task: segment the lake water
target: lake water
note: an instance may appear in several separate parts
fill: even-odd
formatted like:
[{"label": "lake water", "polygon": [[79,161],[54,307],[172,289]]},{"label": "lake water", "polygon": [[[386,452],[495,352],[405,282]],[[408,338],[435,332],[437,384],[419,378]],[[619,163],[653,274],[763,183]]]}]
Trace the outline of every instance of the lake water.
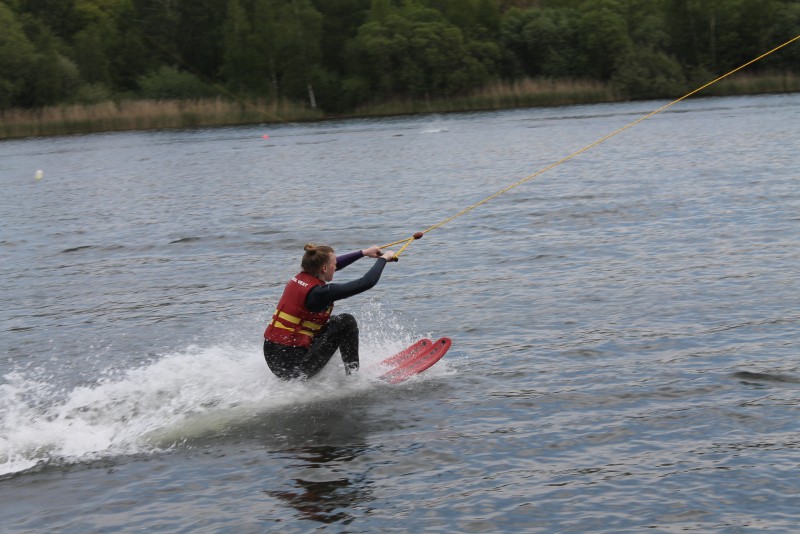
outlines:
[{"label": "lake water", "polygon": [[[270,374],[261,355],[262,332],[287,279],[296,273],[305,242],[330,243],[340,253],[410,237],[663,105],[650,102],[195,130],[117,133],[0,142],[0,329],[0,522],[3,532],[378,532],[793,532],[800,522],[800,94],[686,100],[426,234],[386,268],[378,287],[336,305],[360,322],[362,373],[347,380],[337,355],[319,377],[305,383],[282,383]],[[420,337],[451,336],[454,346],[441,362],[415,379],[393,387],[377,380],[377,362]],[[359,277],[373,262],[365,258],[335,275],[339,282]]]}]

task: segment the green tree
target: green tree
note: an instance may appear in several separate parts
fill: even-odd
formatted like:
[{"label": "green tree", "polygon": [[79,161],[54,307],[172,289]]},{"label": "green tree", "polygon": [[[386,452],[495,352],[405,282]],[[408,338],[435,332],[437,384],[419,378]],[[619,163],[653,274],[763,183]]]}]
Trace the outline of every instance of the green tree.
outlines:
[{"label": "green tree", "polygon": [[736,16],[741,0],[666,0],[664,14],[665,24],[670,35],[671,52],[685,68],[699,68],[714,71],[722,70],[736,62],[731,53],[743,45],[736,29]]},{"label": "green tree", "polygon": [[320,64],[312,70],[312,82],[319,106],[330,112],[343,112],[352,106],[351,94],[343,89],[346,84],[345,77],[349,70],[347,52],[360,27],[365,22],[369,12],[370,0],[314,0],[314,5],[322,16],[320,47],[321,53]]},{"label": "green tree", "polygon": [[426,0],[425,5],[438,11],[448,21],[460,29],[467,37],[485,39],[496,36],[499,29],[501,16],[499,4],[493,0]]},{"label": "green tree", "polygon": [[79,68],[82,79],[91,84],[102,84],[108,86],[112,84],[111,65],[108,48],[115,42],[116,31],[113,16],[104,11],[99,2],[82,2],[77,7],[77,15],[81,22],[81,29],[75,33],[72,39],[72,56]]},{"label": "green tree", "polygon": [[211,96],[214,92],[212,88],[207,85],[194,74],[178,70],[172,67],[162,66],[158,70],[139,78],[139,83],[141,90],[141,95],[150,99],[193,99]]},{"label": "green tree", "polygon": [[[361,87],[368,86],[372,97],[384,98],[395,96],[418,97],[433,95],[438,96],[450,95],[477,87],[487,82],[494,72],[500,55],[498,46],[491,42],[467,40],[461,30],[444,19],[439,12],[410,1],[386,13],[386,1],[377,0],[367,22],[359,30],[353,49],[359,69],[355,80],[362,80]],[[360,85],[351,81],[351,87]]]},{"label": "green tree", "polygon": [[[791,12],[785,8],[792,5],[797,8],[798,2],[791,2],[784,5],[778,0],[742,0],[736,16],[735,23],[736,31],[739,42],[735,52],[730,59],[731,67],[740,65],[779,44],[800,33],[800,26],[795,18],[794,35],[782,39],[781,30],[784,25],[784,17]],[[770,63],[765,62],[754,66],[754,70],[759,70]]]},{"label": "green tree", "polygon": [[[37,106],[73,100],[88,101],[128,94],[173,96],[205,94],[217,80],[241,94],[319,103],[325,110],[345,111],[368,99],[442,97],[473,89],[500,77],[591,78],[611,82],[618,91],[634,99],[667,96],[732,69],[800,33],[800,0],[225,0],[3,0],[0,4],[0,107]],[[800,71],[800,46],[794,44],[750,67],[749,71],[768,70]]]},{"label": "green tree", "polygon": [[74,0],[19,0],[20,8],[20,13],[29,14],[48,29],[54,35],[63,39],[68,39],[75,33],[80,22],[76,15],[75,4]]},{"label": "green tree", "polygon": [[684,93],[686,89],[686,80],[681,66],[673,59],[669,57],[665,53],[639,47],[617,58],[617,65],[611,83],[618,92],[631,99],[674,98]]},{"label": "green tree", "polygon": [[[773,40],[772,44],[777,45],[786,42],[800,34],[800,2],[785,2],[779,6],[775,15],[775,23],[772,29]],[[764,66],[789,71],[800,72],[800,43],[796,42],[765,59]]]},{"label": "green tree", "polygon": [[185,0],[177,3],[176,10],[176,18],[175,49],[180,59],[180,67],[209,82],[217,79],[222,58],[223,22],[226,12],[225,3],[218,0]]},{"label": "green tree", "polygon": [[35,68],[36,76],[31,80],[26,91],[26,105],[36,107],[55,104],[71,99],[76,91],[80,86],[80,77],[78,68],[72,61],[61,54],[54,48],[49,48],[39,55]]},{"label": "green tree", "polygon": [[621,5],[614,0],[588,0],[581,6],[582,14],[579,25],[584,54],[588,61],[588,67],[586,73],[589,77],[606,80],[612,76],[617,59],[632,50],[633,44],[628,32],[627,22],[622,13]]},{"label": "green tree", "polygon": [[145,46],[142,51],[147,72],[153,70],[164,64],[177,64],[179,56],[176,38],[178,27],[179,15],[177,9],[179,3],[175,0],[133,0],[135,26],[138,34],[142,36]]},{"label": "green tree", "polygon": [[370,5],[370,0],[315,0],[314,5],[322,16],[322,33],[320,43],[322,57],[321,64],[327,70],[341,74],[347,69],[345,51],[350,40],[354,39],[359,28],[366,20]]},{"label": "green tree", "polygon": [[30,13],[25,13],[20,18],[20,22],[27,37],[35,48],[33,63],[28,65],[30,69],[19,74],[24,81],[24,88],[17,97],[17,105],[25,107],[35,107],[54,104],[69,99],[81,83],[77,66],[66,55],[69,49],[61,38],[55,35],[51,29],[41,19],[37,18]]},{"label": "green tree", "polygon": [[15,14],[5,4],[0,3],[0,54],[0,110],[19,104],[19,98],[25,89],[27,81],[32,75],[36,66],[37,56],[34,45],[29,40]]},{"label": "green tree", "polygon": [[318,71],[321,62],[322,16],[308,0],[291,0],[279,9],[279,28],[283,29],[278,40],[275,78],[279,80],[279,88],[282,95],[297,99],[307,96],[311,106],[316,107],[316,98],[313,87],[314,73]]},{"label": "green tree", "polygon": [[114,29],[111,35],[106,35],[105,45],[107,50],[106,54],[109,59],[113,87],[120,90],[135,90],[138,86],[137,80],[143,74],[157,67],[159,63],[153,59],[152,47],[157,46],[141,32],[136,10],[133,0],[107,0],[113,3],[113,9]]},{"label": "green tree", "polygon": [[224,30],[224,56],[223,73],[230,86],[238,91],[254,94],[265,94],[273,98],[309,99],[311,106],[315,105],[313,89],[314,74],[319,68],[321,56],[322,17],[308,0],[228,0],[228,15]]},{"label": "green tree", "polygon": [[586,77],[587,59],[580,46],[580,15],[578,11],[570,8],[534,8],[523,10],[512,8],[503,16],[500,33],[503,45],[513,52],[518,67],[525,75],[534,77],[541,76],[559,78],[575,78]]},{"label": "green tree", "polygon": [[239,0],[228,0],[227,15],[223,31],[223,55],[222,74],[229,87],[237,93],[243,93],[259,85],[255,82],[258,78],[254,71],[262,66],[258,65],[258,57],[253,48],[253,32],[250,22],[250,18]]},{"label": "green tree", "polygon": [[636,48],[643,47],[653,50],[664,51],[669,50],[670,38],[665,21],[663,1],[643,0],[626,0],[624,4],[624,13],[628,26],[631,39]]}]

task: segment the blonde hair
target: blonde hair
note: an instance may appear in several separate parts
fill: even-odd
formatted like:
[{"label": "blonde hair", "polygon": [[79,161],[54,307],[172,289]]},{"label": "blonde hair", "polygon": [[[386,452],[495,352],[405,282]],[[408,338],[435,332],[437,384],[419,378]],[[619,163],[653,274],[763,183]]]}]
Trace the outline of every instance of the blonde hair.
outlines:
[{"label": "blonde hair", "polygon": [[323,266],[328,262],[334,253],[334,249],[332,247],[325,245],[316,245],[309,243],[304,246],[305,253],[301,261],[301,267],[302,271],[315,276],[318,275]]}]

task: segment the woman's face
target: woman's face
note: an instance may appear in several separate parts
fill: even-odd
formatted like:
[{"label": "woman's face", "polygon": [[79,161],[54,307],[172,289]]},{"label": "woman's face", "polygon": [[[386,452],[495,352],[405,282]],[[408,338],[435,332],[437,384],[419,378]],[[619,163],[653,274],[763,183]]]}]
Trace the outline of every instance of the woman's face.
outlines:
[{"label": "woman's face", "polygon": [[331,253],[327,262],[323,265],[320,278],[324,281],[328,282],[332,281],[336,267],[336,257],[334,253]]}]

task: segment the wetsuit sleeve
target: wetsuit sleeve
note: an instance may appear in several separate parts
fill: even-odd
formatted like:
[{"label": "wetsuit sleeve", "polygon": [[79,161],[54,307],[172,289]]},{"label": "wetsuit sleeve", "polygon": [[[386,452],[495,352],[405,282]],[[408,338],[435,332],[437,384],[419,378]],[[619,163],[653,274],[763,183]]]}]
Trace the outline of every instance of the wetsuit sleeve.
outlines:
[{"label": "wetsuit sleeve", "polygon": [[377,283],[387,262],[382,258],[378,258],[372,268],[360,278],[346,283],[332,283],[320,286],[316,286],[310,290],[306,298],[306,306],[310,311],[315,312],[322,311],[334,302],[343,299],[356,295],[374,287]]},{"label": "wetsuit sleeve", "polygon": [[357,260],[363,257],[363,252],[361,250],[345,254],[336,258],[336,271],[343,269]]}]

